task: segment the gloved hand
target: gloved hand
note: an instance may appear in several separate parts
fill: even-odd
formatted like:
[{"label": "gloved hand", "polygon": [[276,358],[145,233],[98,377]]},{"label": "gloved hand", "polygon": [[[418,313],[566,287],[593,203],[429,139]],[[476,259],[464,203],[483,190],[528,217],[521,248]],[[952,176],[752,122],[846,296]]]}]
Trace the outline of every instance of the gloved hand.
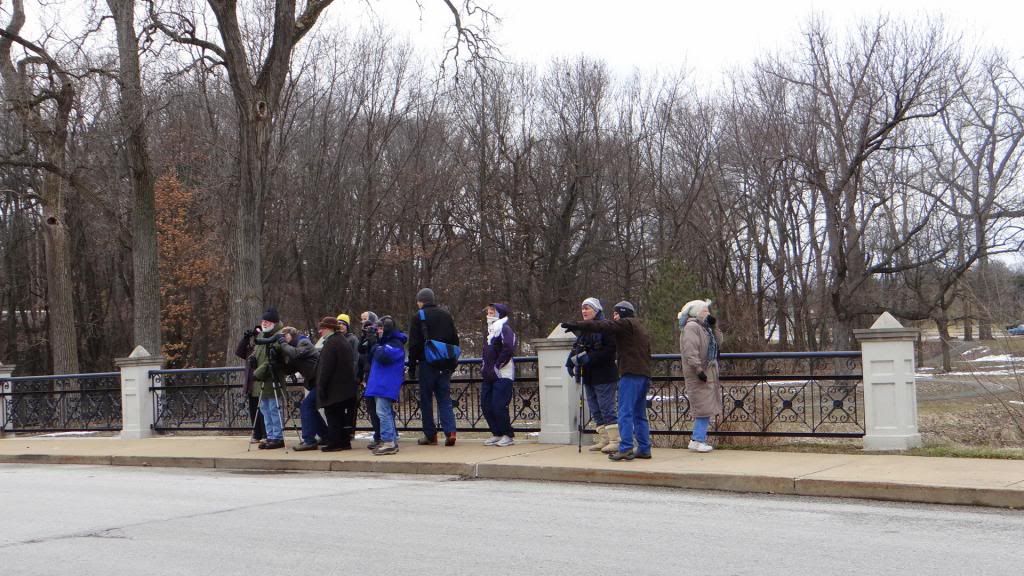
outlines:
[{"label": "gloved hand", "polygon": [[278,344],[283,344],[287,343],[286,340],[286,336],[283,334],[277,334],[276,336],[276,340]]},{"label": "gloved hand", "polygon": [[697,375],[698,379],[703,382],[707,382],[708,379],[706,374],[704,371],[700,371]]},{"label": "gloved hand", "polygon": [[577,366],[588,366],[590,359],[587,353],[583,352],[572,357],[572,362]]},{"label": "gloved hand", "polygon": [[569,322],[563,322],[561,325],[564,331],[573,332],[579,331],[579,325],[575,323]]},{"label": "gloved hand", "polygon": [[706,318],[707,325],[711,328],[715,327],[717,323],[717,318],[712,315],[709,314]]},{"label": "gloved hand", "polygon": [[566,368],[568,374],[571,378],[575,378],[576,374],[575,373],[575,366],[573,365],[567,365]]}]

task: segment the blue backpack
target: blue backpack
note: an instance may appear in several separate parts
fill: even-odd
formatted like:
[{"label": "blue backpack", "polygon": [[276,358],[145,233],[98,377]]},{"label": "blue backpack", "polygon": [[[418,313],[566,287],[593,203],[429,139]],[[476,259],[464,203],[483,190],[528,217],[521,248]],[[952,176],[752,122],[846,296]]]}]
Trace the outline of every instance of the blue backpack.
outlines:
[{"label": "blue backpack", "polygon": [[450,372],[455,370],[458,364],[458,360],[461,355],[461,350],[459,346],[436,340],[430,339],[428,334],[425,311],[421,309],[418,313],[419,318],[421,322],[421,328],[424,344],[424,355],[426,363],[435,368],[444,371]]}]

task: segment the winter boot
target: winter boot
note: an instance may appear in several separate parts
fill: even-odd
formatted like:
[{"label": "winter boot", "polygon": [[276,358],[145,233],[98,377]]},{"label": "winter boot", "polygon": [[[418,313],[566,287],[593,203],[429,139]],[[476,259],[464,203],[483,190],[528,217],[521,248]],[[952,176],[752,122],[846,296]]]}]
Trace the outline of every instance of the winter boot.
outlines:
[{"label": "winter boot", "polygon": [[617,424],[610,424],[605,426],[605,432],[608,443],[602,448],[601,452],[608,454],[613,454],[619,450],[620,438],[618,426]]},{"label": "winter boot", "polygon": [[606,426],[597,426],[593,444],[589,447],[589,451],[594,452],[601,451],[608,443],[608,439],[606,430]]}]

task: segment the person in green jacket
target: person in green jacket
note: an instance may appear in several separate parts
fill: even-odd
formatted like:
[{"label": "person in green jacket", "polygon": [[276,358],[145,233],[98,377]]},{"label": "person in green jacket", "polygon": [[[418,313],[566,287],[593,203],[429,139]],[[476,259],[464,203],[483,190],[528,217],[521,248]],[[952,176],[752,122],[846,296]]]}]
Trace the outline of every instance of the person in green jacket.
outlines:
[{"label": "person in green jacket", "polygon": [[260,409],[266,429],[266,439],[259,444],[259,449],[278,449],[284,447],[283,426],[280,400],[285,400],[286,390],[283,385],[285,376],[283,352],[276,337],[283,327],[277,308],[269,307],[261,318],[261,331],[257,338],[257,342],[273,339],[271,343],[257,344],[255,348],[254,392],[259,394],[260,402]]}]

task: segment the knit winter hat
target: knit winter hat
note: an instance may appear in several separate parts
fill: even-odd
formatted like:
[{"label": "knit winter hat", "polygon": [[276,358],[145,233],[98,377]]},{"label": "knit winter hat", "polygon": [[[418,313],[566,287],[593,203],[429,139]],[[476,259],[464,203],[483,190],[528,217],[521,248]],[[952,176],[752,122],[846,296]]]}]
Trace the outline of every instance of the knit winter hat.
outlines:
[{"label": "knit winter hat", "polygon": [[428,288],[424,288],[419,290],[416,296],[416,301],[423,304],[435,304],[435,295],[432,289]]},{"label": "knit winter hat", "polygon": [[379,324],[382,328],[384,333],[389,333],[395,330],[397,326],[393,318],[389,315],[386,315],[379,319]]},{"label": "knit winter hat", "polygon": [[592,297],[588,297],[583,301],[582,306],[588,306],[596,312],[602,312],[603,308],[599,299]]},{"label": "knit winter hat", "polygon": [[701,300],[697,299],[686,303],[680,310],[677,316],[678,319],[682,319],[690,317],[697,317],[699,313],[703,308],[710,307],[712,301],[708,300]]},{"label": "knit winter hat", "polygon": [[636,312],[635,308],[631,302],[625,301],[621,301],[614,306],[614,311],[618,313],[621,318],[627,318],[635,316]]},{"label": "knit winter hat", "polygon": [[276,307],[269,307],[264,313],[261,318],[261,320],[276,323],[280,322],[280,316]]},{"label": "knit winter hat", "polygon": [[366,322],[376,325],[379,319],[377,314],[372,311],[366,311],[367,318]]},{"label": "knit winter hat", "polygon": [[343,313],[337,316],[338,323],[344,324],[348,329],[350,326],[350,315]]}]

